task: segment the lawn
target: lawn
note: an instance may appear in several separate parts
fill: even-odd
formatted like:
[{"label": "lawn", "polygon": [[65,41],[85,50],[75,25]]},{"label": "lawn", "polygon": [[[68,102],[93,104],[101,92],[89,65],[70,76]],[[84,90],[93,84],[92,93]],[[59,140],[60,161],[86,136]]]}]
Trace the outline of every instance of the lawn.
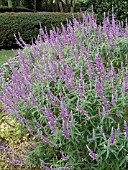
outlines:
[{"label": "lawn", "polygon": [[4,64],[7,60],[8,59],[14,56],[14,52],[16,51],[8,50],[0,50],[0,65]]}]

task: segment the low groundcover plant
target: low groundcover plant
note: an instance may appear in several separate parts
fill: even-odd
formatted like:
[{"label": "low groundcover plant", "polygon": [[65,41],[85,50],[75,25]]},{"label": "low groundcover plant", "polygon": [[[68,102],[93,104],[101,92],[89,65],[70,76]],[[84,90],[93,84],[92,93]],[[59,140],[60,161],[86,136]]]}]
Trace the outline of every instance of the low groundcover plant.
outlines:
[{"label": "low groundcover plant", "polygon": [[[20,155],[7,146],[0,146],[0,149],[5,151],[5,159],[10,162],[18,164],[28,160],[33,164],[37,166],[41,166],[44,170],[87,170],[91,169],[100,170],[104,169],[125,170],[128,164],[128,127],[127,123],[128,119],[128,54],[128,26],[126,22],[125,29],[123,23],[115,21],[113,13],[112,18],[112,22],[110,22],[108,17],[104,15],[104,19],[102,25],[97,25],[93,11],[92,14],[87,14],[81,13],[82,17],[73,18],[73,22],[67,21],[67,29],[62,25],[62,29],[54,28],[50,31],[50,35],[45,31],[40,28],[40,33],[35,42],[30,46],[25,43],[21,38],[16,42],[25,49],[19,51],[13,62],[9,59],[8,64],[9,71],[7,77],[6,70],[6,66],[3,70],[1,78],[1,86],[0,99],[2,103],[2,108],[6,115],[10,116],[20,122],[20,128],[22,133],[30,135],[29,149],[23,148],[23,155]],[[11,158],[6,157],[8,152],[12,154]]]}]

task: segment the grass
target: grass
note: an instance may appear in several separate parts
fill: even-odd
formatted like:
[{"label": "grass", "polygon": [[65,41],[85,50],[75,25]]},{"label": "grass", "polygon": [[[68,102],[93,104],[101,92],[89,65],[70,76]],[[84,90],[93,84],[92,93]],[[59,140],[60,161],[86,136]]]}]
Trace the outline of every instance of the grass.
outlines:
[{"label": "grass", "polygon": [[0,50],[0,65],[4,64],[8,59],[13,57],[15,52],[16,51],[8,50]]}]

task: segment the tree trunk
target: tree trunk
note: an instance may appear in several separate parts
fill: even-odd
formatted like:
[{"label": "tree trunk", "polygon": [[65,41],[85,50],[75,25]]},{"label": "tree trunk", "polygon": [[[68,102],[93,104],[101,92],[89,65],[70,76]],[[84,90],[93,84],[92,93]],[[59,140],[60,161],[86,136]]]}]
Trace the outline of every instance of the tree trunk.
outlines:
[{"label": "tree trunk", "polygon": [[8,7],[12,7],[12,0],[8,0]]},{"label": "tree trunk", "polygon": [[23,0],[20,0],[19,6],[21,7],[25,6],[23,4]]},{"label": "tree trunk", "polygon": [[5,0],[1,0],[1,5],[4,6],[5,6],[5,2],[6,4]]},{"label": "tree trunk", "polygon": [[16,10],[16,8],[18,4],[18,0],[12,0],[12,12],[15,12]]},{"label": "tree trunk", "polygon": [[58,3],[60,10],[60,12],[64,12],[63,8],[62,1],[59,1]]},{"label": "tree trunk", "polygon": [[73,13],[74,11],[75,4],[75,0],[71,0],[71,1],[70,5],[71,4],[70,8],[70,12]]},{"label": "tree trunk", "polygon": [[36,6],[37,2],[38,1],[34,0],[34,11],[36,11]]},{"label": "tree trunk", "polygon": [[55,12],[58,12],[59,11],[58,6],[58,0],[55,0]]}]

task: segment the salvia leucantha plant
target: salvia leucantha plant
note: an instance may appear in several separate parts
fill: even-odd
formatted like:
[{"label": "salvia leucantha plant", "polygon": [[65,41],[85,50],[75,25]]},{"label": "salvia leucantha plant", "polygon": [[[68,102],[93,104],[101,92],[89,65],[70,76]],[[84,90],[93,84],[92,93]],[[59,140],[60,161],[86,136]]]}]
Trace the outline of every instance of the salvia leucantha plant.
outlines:
[{"label": "salvia leucantha plant", "polygon": [[[62,25],[61,29],[53,27],[48,36],[47,30],[40,29],[40,34],[32,45],[27,45],[21,38],[16,42],[24,49],[19,51],[14,61],[8,60],[7,64],[9,68],[8,77],[6,73],[6,66],[1,74],[1,86],[0,99],[2,103],[2,108],[6,115],[10,116],[20,122],[20,126],[21,132],[25,134],[29,133],[30,142],[28,140],[29,149],[22,148],[23,155],[17,153],[7,146],[0,146],[0,149],[4,151],[4,158],[11,163],[18,164],[29,161],[36,166],[40,166],[45,170],[107,170],[125,170],[128,166],[128,76],[128,25],[114,20],[114,13],[112,16],[112,22],[110,22],[108,17],[104,14],[104,19],[102,25],[97,25],[93,11],[92,14],[87,14],[81,13],[82,19],[73,18],[73,22],[67,21],[67,29]],[[11,153],[12,157],[7,158],[7,153]],[[8,121],[10,128],[12,128]]]}]

